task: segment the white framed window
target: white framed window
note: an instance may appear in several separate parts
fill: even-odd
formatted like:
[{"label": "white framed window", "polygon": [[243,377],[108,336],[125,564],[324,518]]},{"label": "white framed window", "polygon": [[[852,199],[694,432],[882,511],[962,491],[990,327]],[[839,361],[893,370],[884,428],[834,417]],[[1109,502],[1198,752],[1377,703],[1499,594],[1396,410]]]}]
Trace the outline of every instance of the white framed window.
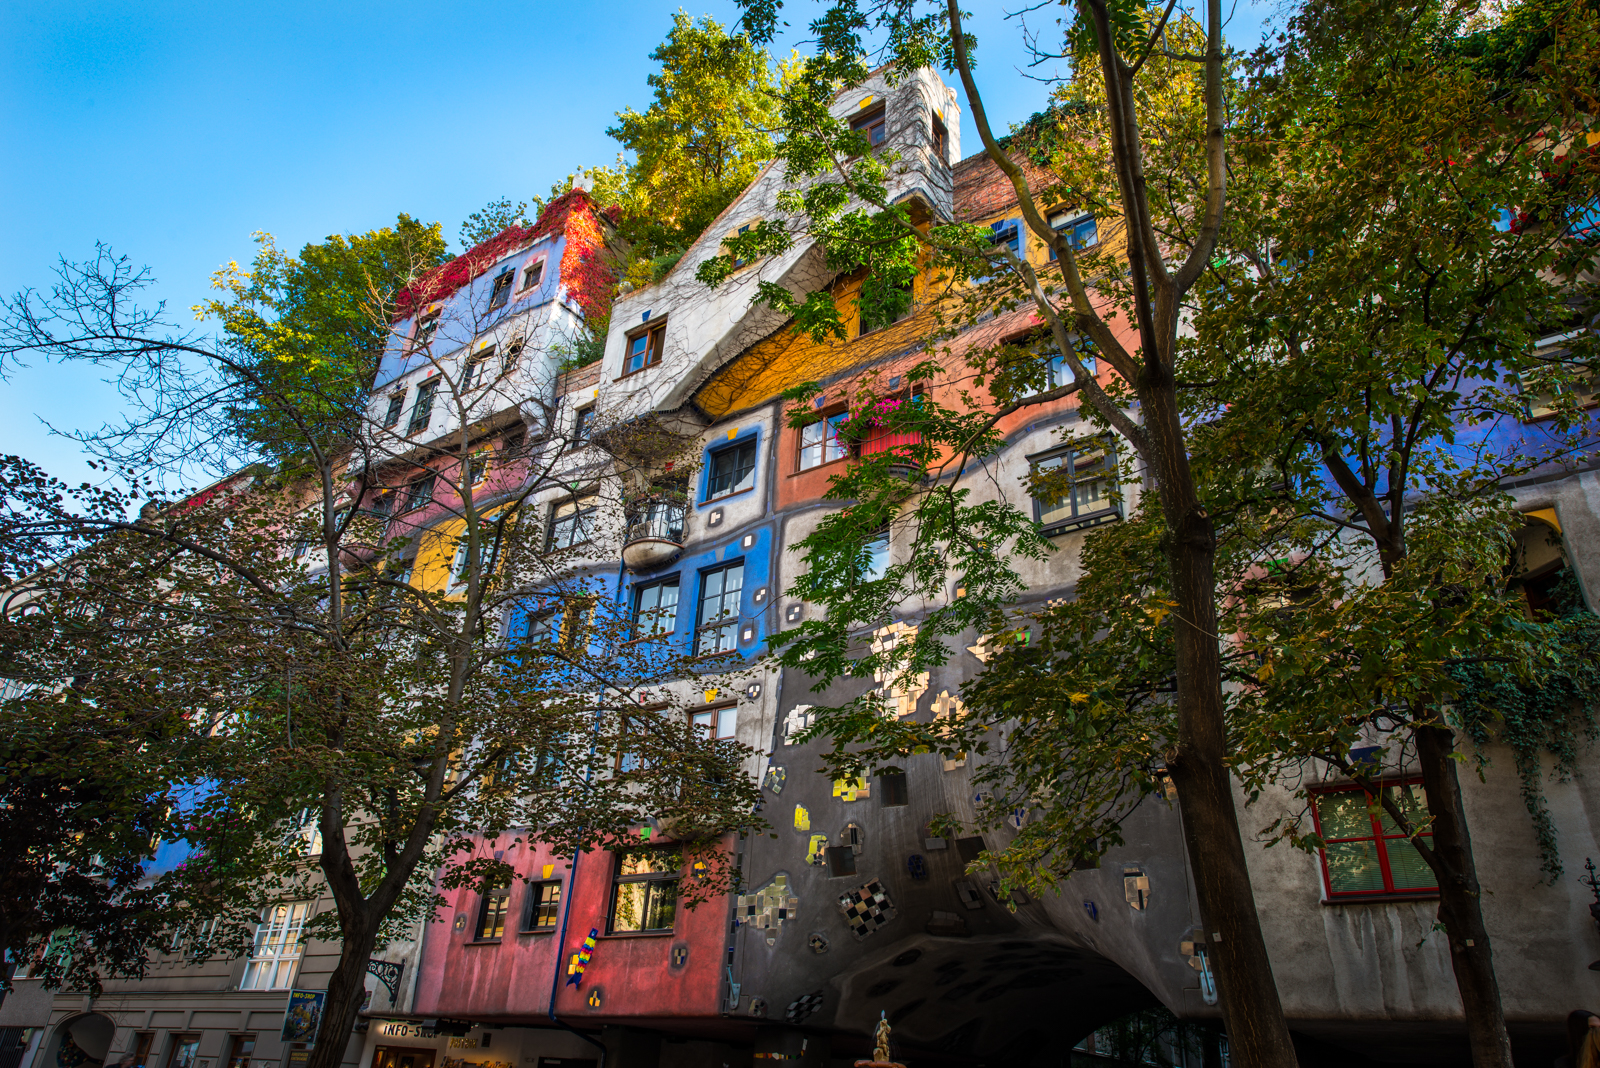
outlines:
[{"label": "white framed window", "polygon": [[302,932],[312,904],[309,900],[269,906],[257,930],[250,958],[240,985],[241,990],[268,990],[287,989],[291,987],[303,952]]}]

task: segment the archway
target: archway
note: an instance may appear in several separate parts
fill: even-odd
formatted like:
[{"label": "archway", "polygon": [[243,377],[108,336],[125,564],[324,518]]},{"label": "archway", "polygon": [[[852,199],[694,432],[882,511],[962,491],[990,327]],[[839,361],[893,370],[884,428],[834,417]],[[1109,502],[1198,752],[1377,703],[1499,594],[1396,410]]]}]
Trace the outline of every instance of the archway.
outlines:
[{"label": "archway", "polygon": [[42,1053],[43,1057],[35,1062],[35,1068],[100,1068],[104,1063],[115,1033],[115,1024],[111,1019],[101,1013],[88,1013],[69,1017],[54,1028]]}]

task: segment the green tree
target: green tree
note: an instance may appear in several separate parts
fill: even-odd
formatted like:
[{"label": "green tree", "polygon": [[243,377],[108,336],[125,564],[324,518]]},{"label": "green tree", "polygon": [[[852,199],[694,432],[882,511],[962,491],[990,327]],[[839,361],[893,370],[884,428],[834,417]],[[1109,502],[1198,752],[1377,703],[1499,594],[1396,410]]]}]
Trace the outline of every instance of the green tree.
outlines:
[{"label": "green tree", "polygon": [[[336,907],[312,920],[309,933],[340,940],[312,1068],[337,1066],[355,1021],[372,948],[437,908],[433,874],[447,863],[446,886],[481,885],[524,874],[471,855],[475,831],[536,838],[564,852],[636,842],[639,823],[658,818],[707,865],[681,887],[688,903],[726,891],[733,874],[719,835],[754,822],[755,784],[737,768],[745,748],[694,734],[681,710],[660,709],[661,691],[674,681],[693,682],[703,668],[633,637],[611,597],[566,573],[571,553],[547,552],[549,515],[528,502],[556,484],[544,455],[560,455],[568,427],[534,424],[498,443],[487,479],[475,413],[526,396],[518,360],[472,369],[429,343],[411,353],[437,371],[437,406],[449,406],[459,430],[432,439],[424,456],[379,419],[372,375],[320,374],[342,358],[367,359],[365,347],[319,349],[280,321],[254,318],[251,290],[216,310],[226,329],[217,342],[173,329],[136,303],[147,276],[106,252],[86,265],[64,265],[59,287],[12,297],[0,322],[0,353],[93,361],[117,369],[135,412],[127,425],[88,438],[101,452],[129,464],[187,451],[206,458],[261,451],[281,460],[246,469],[202,493],[162,495],[144,480],[118,491],[62,487],[19,459],[0,469],[8,510],[0,525],[0,558],[13,565],[3,592],[45,608],[29,642],[16,647],[7,670],[46,694],[75,679],[84,706],[114,721],[158,714],[182,723],[171,762],[151,762],[174,788],[191,787],[181,835],[196,848],[190,862],[156,882],[169,901],[208,901],[231,922],[219,933],[202,930],[195,906],[181,935],[211,951],[233,951],[261,903],[329,893]],[[410,487],[420,474],[432,479],[433,516],[449,530],[393,527],[374,502]],[[403,573],[429,538],[455,541],[447,583],[422,588]],[[332,286],[359,285],[354,293],[307,293],[298,306],[345,308],[366,300],[366,272],[332,272]],[[387,334],[393,307],[372,300],[373,330]],[[462,326],[476,335],[483,325],[467,307]],[[305,846],[311,831],[321,839],[314,865]]]},{"label": "green tree", "polygon": [[470,214],[460,227],[459,240],[464,252],[493,237],[513,225],[524,226],[531,225],[527,202],[518,202],[514,206],[508,197],[490,201],[484,208]]},{"label": "green tree", "polygon": [[[1086,160],[1082,180],[1036,188],[992,129],[973,75],[971,40],[956,0],[941,4],[836,2],[813,23],[820,49],[785,91],[781,159],[798,188],[780,196],[781,216],[725,243],[738,260],[785,252],[802,236],[818,243],[835,270],[862,275],[861,315],[880,315],[925,263],[963,282],[982,279],[951,329],[999,306],[1030,305],[1072,376],[1071,384],[1027,397],[1022,373],[999,399],[999,413],[1079,392],[1093,416],[1128,441],[1153,476],[1174,608],[1173,710],[1165,772],[1176,784],[1203,922],[1221,937],[1214,946],[1222,1009],[1236,1056],[1249,1065],[1292,1066],[1294,1055],[1257,917],[1230,781],[1215,589],[1216,530],[1190,463],[1177,361],[1184,302],[1217,252],[1226,198],[1225,59],[1220,2],[1206,4],[1202,24],[1137,4],[1082,0],[1065,44],[1086,118],[1096,123],[1098,156]],[[830,496],[856,502],[828,518],[805,543],[808,565],[794,592],[826,607],[825,616],[786,632],[782,661],[821,679],[920,672],[949,658],[948,639],[964,631],[1001,632],[1000,611],[1021,585],[1007,558],[1047,553],[1028,516],[990,501],[970,502],[971,488],[937,480],[923,493],[904,480],[902,466],[877,461],[835,480]],[[1012,184],[1026,229],[1055,254],[1043,275],[974,225],[916,226],[908,205],[888,202],[891,163],[829,113],[838,89],[865,81],[866,33],[880,33],[893,79],[936,63],[958,73],[985,152]],[[996,409],[969,414],[923,403],[901,416],[907,429],[920,422],[923,446],[906,451],[919,475],[949,473],[995,447]],[[818,715],[816,731],[835,740],[834,760],[844,768],[878,759],[894,732],[870,697]],[[1065,195],[1126,228],[1126,260],[1079,253],[1044,217],[1040,204]],[[762,282],[755,297],[818,338],[845,336],[839,309],[827,290],[798,294]],[[866,656],[851,636],[908,600],[931,603],[912,640]],[[862,588],[863,547],[891,516],[911,531],[911,561]],[[771,38],[780,5],[774,0],[750,0],[745,20],[758,44]],[[1179,187],[1147,181],[1146,159],[1180,162],[1188,179]],[[1084,339],[1120,377],[1121,385],[1104,389],[1084,367]],[[713,286],[727,278],[733,257],[718,257],[703,264],[698,277]],[[1128,768],[1126,786],[1137,792],[1155,789],[1154,769]],[[993,347],[980,356],[979,366],[1022,362]],[[1131,323],[1137,344],[1125,345],[1112,320]],[[1102,823],[1099,811],[1085,806],[1079,823]],[[951,584],[964,586],[969,596],[948,601]]]}]

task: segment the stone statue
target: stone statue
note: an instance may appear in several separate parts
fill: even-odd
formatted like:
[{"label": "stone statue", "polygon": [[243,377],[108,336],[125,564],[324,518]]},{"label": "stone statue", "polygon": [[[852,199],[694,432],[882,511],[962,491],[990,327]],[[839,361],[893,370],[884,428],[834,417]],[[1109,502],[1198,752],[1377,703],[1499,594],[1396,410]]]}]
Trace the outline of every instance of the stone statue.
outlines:
[{"label": "stone statue", "polygon": [[876,1043],[874,1053],[874,1061],[880,1064],[892,1064],[889,1042],[891,1028],[886,1018],[886,1014],[880,1011],[880,1020],[876,1030]]}]

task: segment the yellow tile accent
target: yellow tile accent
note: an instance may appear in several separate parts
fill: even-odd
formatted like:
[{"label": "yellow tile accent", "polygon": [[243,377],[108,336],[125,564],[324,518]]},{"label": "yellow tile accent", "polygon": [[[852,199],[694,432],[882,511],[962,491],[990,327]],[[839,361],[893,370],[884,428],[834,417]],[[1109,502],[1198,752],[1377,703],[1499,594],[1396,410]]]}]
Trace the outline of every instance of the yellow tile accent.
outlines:
[{"label": "yellow tile accent", "polygon": [[738,432],[739,427],[734,427],[728,431],[727,436],[729,440],[733,440],[736,436]]},{"label": "yellow tile accent", "polygon": [[825,861],[828,835],[816,834],[811,836],[808,847],[807,862],[813,865],[822,865]]},{"label": "yellow tile accent", "polygon": [[872,96],[867,96],[862,100],[858,106],[860,108],[864,108],[871,104],[875,98]]},{"label": "yellow tile accent", "polygon": [[542,871],[541,878],[548,880],[553,877],[554,868],[554,864],[547,864],[542,866]]},{"label": "yellow tile accent", "polygon": [[720,691],[714,688],[712,689],[707,689],[703,691],[704,703],[709,704],[717,700]]},{"label": "yellow tile accent", "polygon": [[833,796],[845,802],[851,802],[870,796],[870,786],[863,778],[835,780],[833,784]]},{"label": "yellow tile accent", "polygon": [[804,806],[796,805],[794,816],[794,826],[797,831],[808,831],[810,827],[809,813]]}]

